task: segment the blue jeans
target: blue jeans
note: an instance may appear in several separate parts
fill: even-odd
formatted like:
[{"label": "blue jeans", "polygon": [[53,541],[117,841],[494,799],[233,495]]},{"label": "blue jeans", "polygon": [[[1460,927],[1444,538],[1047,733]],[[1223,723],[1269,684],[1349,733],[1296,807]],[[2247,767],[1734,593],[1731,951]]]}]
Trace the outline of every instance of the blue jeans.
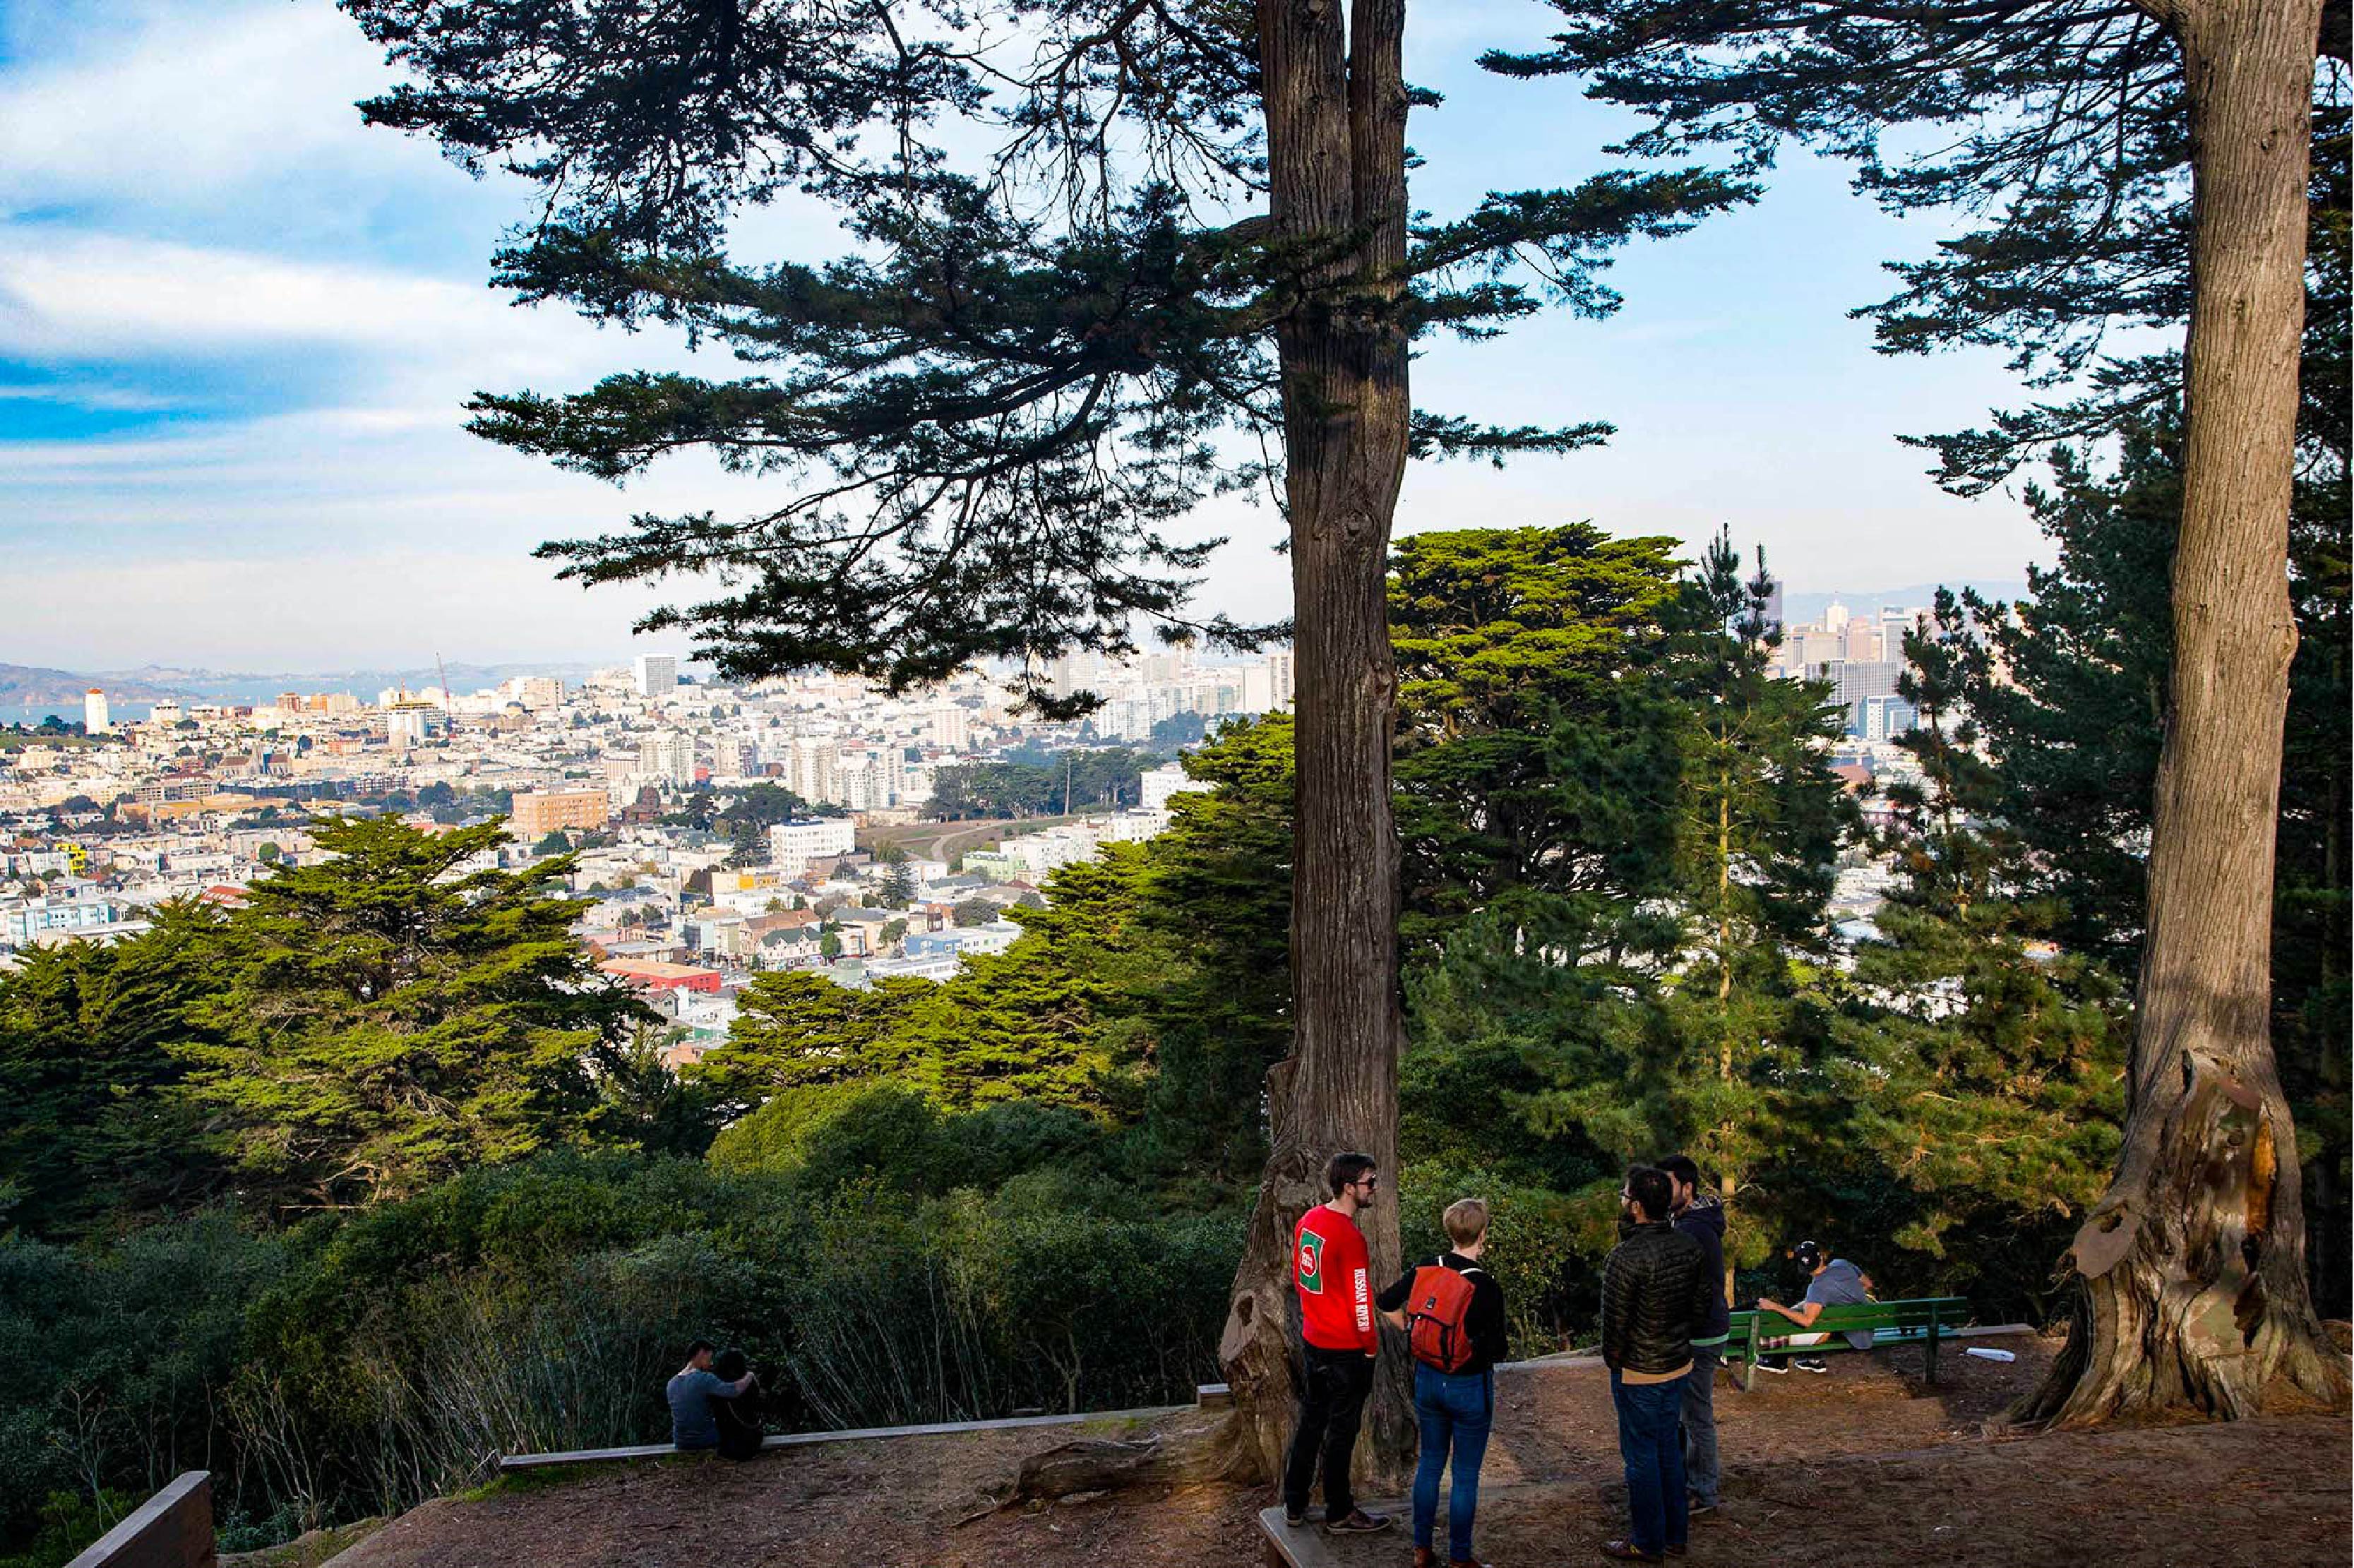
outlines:
[{"label": "blue jeans", "polygon": [[1628,1384],[1615,1369],[1610,1375],[1630,1510],[1629,1543],[1649,1554],[1688,1543],[1689,1510],[1681,1425],[1684,1390],[1682,1378],[1660,1383]]},{"label": "blue jeans", "polygon": [[1452,1477],[1449,1499],[1449,1556],[1459,1562],[1472,1559],[1472,1533],[1479,1473],[1493,1421],[1492,1372],[1447,1374],[1417,1362],[1415,1371],[1415,1401],[1420,1432],[1420,1454],[1413,1491],[1415,1545],[1427,1549],[1433,1542],[1440,1474],[1452,1454]]}]

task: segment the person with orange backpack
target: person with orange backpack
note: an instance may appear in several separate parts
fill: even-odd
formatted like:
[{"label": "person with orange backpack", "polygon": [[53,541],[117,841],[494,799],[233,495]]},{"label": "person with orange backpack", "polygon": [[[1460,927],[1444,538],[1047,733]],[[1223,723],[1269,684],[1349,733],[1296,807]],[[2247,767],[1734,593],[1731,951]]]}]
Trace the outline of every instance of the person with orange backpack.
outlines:
[{"label": "person with orange backpack", "polygon": [[1501,1287],[1479,1262],[1485,1251],[1490,1213],[1483,1200],[1467,1197],[1448,1206],[1442,1218],[1451,1248],[1412,1270],[1377,1298],[1376,1305],[1392,1324],[1407,1331],[1415,1361],[1415,1401],[1420,1433],[1420,1454],[1413,1492],[1415,1568],[1437,1568],[1433,1547],[1440,1473],[1453,1460],[1448,1514],[1449,1568],[1483,1568],[1473,1556],[1472,1535],[1479,1472],[1494,1417],[1493,1367],[1508,1354],[1505,1306]]}]

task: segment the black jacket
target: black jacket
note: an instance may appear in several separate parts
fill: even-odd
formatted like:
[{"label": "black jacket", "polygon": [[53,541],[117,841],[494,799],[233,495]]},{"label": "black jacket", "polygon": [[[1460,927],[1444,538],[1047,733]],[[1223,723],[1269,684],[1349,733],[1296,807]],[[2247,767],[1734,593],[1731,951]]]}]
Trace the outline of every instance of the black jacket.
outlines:
[{"label": "black jacket", "polygon": [[[1461,1270],[1478,1270],[1464,1325],[1475,1353],[1458,1375],[1484,1372],[1509,1357],[1508,1329],[1504,1299],[1500,1285],[1483,1266],[1450,1250],[1429,1261],[1429,1265]],[[1376,1298],[1376,1306],[1384,1312],[1402,1311],[1410,1297],[1416,1268],[1411,1266],[1402,1277]]]},{"label": "black jacket", "polygon": [[1703,1245],[1664,1221],[1637,1226],[1605,1261],[1602,1295],[1602,1353],[1606,1365],[1614,1371],[1655,1373],[1672,1372],[1691,1361],[1691,1340],[1709,1316],[1709,1300],[1721,1287],[1707,1267]]},{"label": "black jacket", "polygon": [[1705,1254],[1705,1267],[1708,1277],[1718,1287],[1712,1290],[1709,1311],[1704,1320],[1695,1326],[1691,1338],[1706,1340],[1725,1335],[1729,1330],[1729,1308],[1721,1287],[1723,1277],[1723,1240],[1725,1227],[1724,1212],[1716,1197],[1696,1193],[1693,1203],[1674,1219],[1675,1229],[1700,1243]]}]

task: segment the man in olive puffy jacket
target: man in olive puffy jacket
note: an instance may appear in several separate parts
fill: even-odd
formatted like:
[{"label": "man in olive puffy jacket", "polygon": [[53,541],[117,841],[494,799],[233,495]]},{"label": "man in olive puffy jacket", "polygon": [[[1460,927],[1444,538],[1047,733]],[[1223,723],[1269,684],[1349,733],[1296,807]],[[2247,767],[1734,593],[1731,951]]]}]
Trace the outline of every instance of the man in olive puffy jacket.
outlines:
[{"label": "man in olive puffy jacket", "polygon": [[1691,1339],[1707,1322],[1717,1283],[1711,1276],[1703,1245],[1671,1224],[1673,1186],[1665,1171],[1639,1165],[1628,1172],[1622,1195],[1628,1232],[1603,1266],[1602,1353],[1611,1377],[1631,1515],[1629,1536],[1603,1544],[1603,1554],[1624,1561],[1659,1562],[1666,1552],[1684,1550],[1690,1526],[1681,1428],[1684,1378],[1692,1371]]}]

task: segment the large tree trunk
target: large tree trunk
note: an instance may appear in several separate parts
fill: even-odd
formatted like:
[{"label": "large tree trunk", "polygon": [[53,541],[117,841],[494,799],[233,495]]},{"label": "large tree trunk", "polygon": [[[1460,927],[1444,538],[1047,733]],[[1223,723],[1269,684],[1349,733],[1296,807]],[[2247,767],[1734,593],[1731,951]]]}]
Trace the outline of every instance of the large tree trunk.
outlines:
[{"label": "large tree trunk", "polygon": [[2073,1425],[2128,1411],[2188,1405],[2227,1418],[2258,1410],[2265,1383],[2279,1374],[2326,1396],[2343,1393],[2345,1372],[2327,1349],[2307,1293],[2296,1138],[2269,1044],[2271,902],[2287,674],[2297,639],[2286,579],[2306,221],[2307,125],[2320,0],[2185,0],[2168,10],[2186,55],[2194,169],[2193,305],[2188,352],[2185,500],[2172,579],[2174,644],[2170,709],[2156,789],[2148,914],[2120,1167],[2063,1262],[2076,1278],[2076,1320],[2068,1349],[2020,1414]]},{"label": "large tree trunk", "polygon": [[[1258,26],[1267,129],[1273,243],[1303,274],[1299,302],[1278,326],[1295,608],[1297,784],[1292,938],[1294,1054],[1268,1077],[1272,1149],[1220,1352],[1235,1397],[1235,1432],[1245,1467],[1277,1475],[1293,1417],[1297,1308],[1289,1288],[1292,1232],[1305,1208],[1322,1198],[1320,1171],[1331,1153],[1355,1149],[1378,1160],[1384,1179],[1376,1203],[1360,1216],[1380,1284],[1400,1269],[1396,1199],[1397,1065],[1402,1032],[1395,967],[1398,861],[1390,795],[1395,682],[1388,636],[1385,579],[1390,528],[1406,454],[1410,412],[1405,336],[1394,315],[1405,256],[1404,0],[1356,0],[1345,31],[1336,0],[1260,0]],[[1401,1484],[1416,1444],[1403,1348],[1392,1336],[1356,1455],[1362,1483],[1384,1489]]]}]

